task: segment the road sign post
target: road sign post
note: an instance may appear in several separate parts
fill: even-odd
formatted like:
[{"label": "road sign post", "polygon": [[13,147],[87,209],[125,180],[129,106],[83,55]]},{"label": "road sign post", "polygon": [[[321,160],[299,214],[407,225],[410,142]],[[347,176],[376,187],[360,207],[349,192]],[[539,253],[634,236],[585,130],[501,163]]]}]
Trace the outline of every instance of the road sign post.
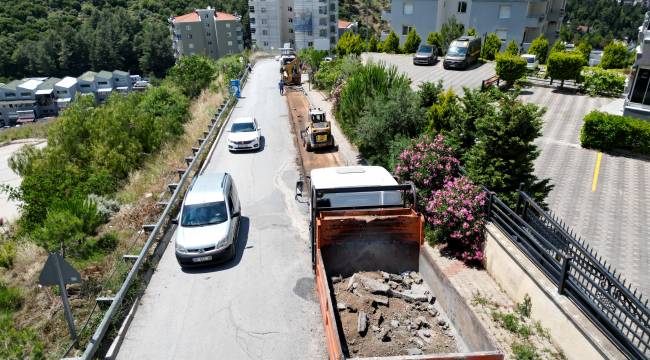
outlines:
[{"label": "road sign post", "polygon": [[39,277],[39,285],[48,286],[58,285],[60,289],[60,292],[64,308],[64,312],[72,340],[76,343],[77,337],[74,322],[66,289],[64,284],[76,283],[80,282],[80,275],[59,253],[50,253],[48,258]]}]

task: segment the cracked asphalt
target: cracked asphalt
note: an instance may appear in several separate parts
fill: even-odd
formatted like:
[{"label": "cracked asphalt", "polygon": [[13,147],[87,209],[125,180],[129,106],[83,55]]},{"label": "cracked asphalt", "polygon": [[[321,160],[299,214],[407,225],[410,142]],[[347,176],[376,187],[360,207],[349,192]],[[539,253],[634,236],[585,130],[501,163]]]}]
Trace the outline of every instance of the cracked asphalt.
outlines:
[{"label": "cracked asphalt", "polygon": [[279,66],[274,60],[261,60],[255,66],[251,77],[231,118],[254,115],[260,124],[265,145],[261,152],[232,154],[227,151],[225,136],[217,143],[207,166],[208,171],[224,171],[232,174],[241,199],[242,217],[236,260],[217,267],[182,271],[175,258],[173,242],[169,244],[148,286],[118,354],[118,359],[324,359],[327,355],[318,304],[315,294],[308,241],[308,225],[305,207],[293,200],[294,185],[298,177],[297,156],[288,120],[286,102],[277,89]]}]

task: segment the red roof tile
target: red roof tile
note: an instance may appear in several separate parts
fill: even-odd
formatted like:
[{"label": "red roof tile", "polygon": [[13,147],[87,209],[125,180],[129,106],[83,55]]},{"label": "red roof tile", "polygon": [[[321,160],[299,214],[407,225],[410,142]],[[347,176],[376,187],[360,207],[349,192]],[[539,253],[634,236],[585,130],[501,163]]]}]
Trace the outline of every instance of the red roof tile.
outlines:
[{"label": "red roof tile", "polygon": [[338,24],[338,28],[343,29],[347,29],[352,23],[348,21],[342,20],[339,19]]},{"label": "red roof tile", "polygon": [[196,22],[200,21],[199,16],[196,12],[192,12],[187,14],[175,17],[174,16],[174,21],[178,23],[187,22]]},{"label": "red roof tile", "polygon": [[220,12],[215,12],[215,17],[217,21],[234,20],[238,20],[238,17],[232,14]]}]

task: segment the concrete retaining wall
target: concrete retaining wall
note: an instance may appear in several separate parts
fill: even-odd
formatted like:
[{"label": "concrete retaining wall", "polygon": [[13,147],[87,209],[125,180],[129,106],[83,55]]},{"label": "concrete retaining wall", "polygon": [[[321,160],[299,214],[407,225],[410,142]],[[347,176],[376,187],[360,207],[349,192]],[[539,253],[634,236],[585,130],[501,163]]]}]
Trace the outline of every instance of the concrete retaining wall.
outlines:
[{"label": "concrete retaining wall", "polygon": [[563,350],[568,359],[621,359],[625,358],[616,348],[586,317],[568,298],[558,294],[556,286],[517,248],[515,244],[493,224],[487,224],[486,229],[486,247],[485,251],[486,259],[485,267],[492,277],[514,301],[522,302],[526,293],[530,296],[532,303],[531,317],[539,320],[544,327],[548,328],[553,342]]}]

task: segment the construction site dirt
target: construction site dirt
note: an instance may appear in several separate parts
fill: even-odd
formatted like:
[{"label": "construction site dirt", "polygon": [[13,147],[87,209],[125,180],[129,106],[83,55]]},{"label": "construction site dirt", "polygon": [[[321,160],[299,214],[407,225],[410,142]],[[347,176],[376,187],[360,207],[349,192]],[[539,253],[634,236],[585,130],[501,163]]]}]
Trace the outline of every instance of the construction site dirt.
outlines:
[{"label": "construction site dirt", "polygon": [[287,87],[286,95],[289,112],[289,118],[292,126],[297,149],[299,153],[299,165],[302,169],[303,173],[308,175],[312,169],[325,167],[340,166],[345,165],[338,153],[336,147],[322,150],[307,151],[301,138],[301,133],[308,125],[309,120],[308,115],[310,105],[309,101],[302,91],[301,87]]},{"label": "construction site dirt", "polygon": [[443,319],[435,304],[435,297],[424,283],[418,272],[407,272],[400,274],[391,274],[383,272],[358,272],[347,278],[332,278],[336,305],[349,354],[353,357],[389,356],[452,353],[458,351],[453,330],[447,320]]}]

